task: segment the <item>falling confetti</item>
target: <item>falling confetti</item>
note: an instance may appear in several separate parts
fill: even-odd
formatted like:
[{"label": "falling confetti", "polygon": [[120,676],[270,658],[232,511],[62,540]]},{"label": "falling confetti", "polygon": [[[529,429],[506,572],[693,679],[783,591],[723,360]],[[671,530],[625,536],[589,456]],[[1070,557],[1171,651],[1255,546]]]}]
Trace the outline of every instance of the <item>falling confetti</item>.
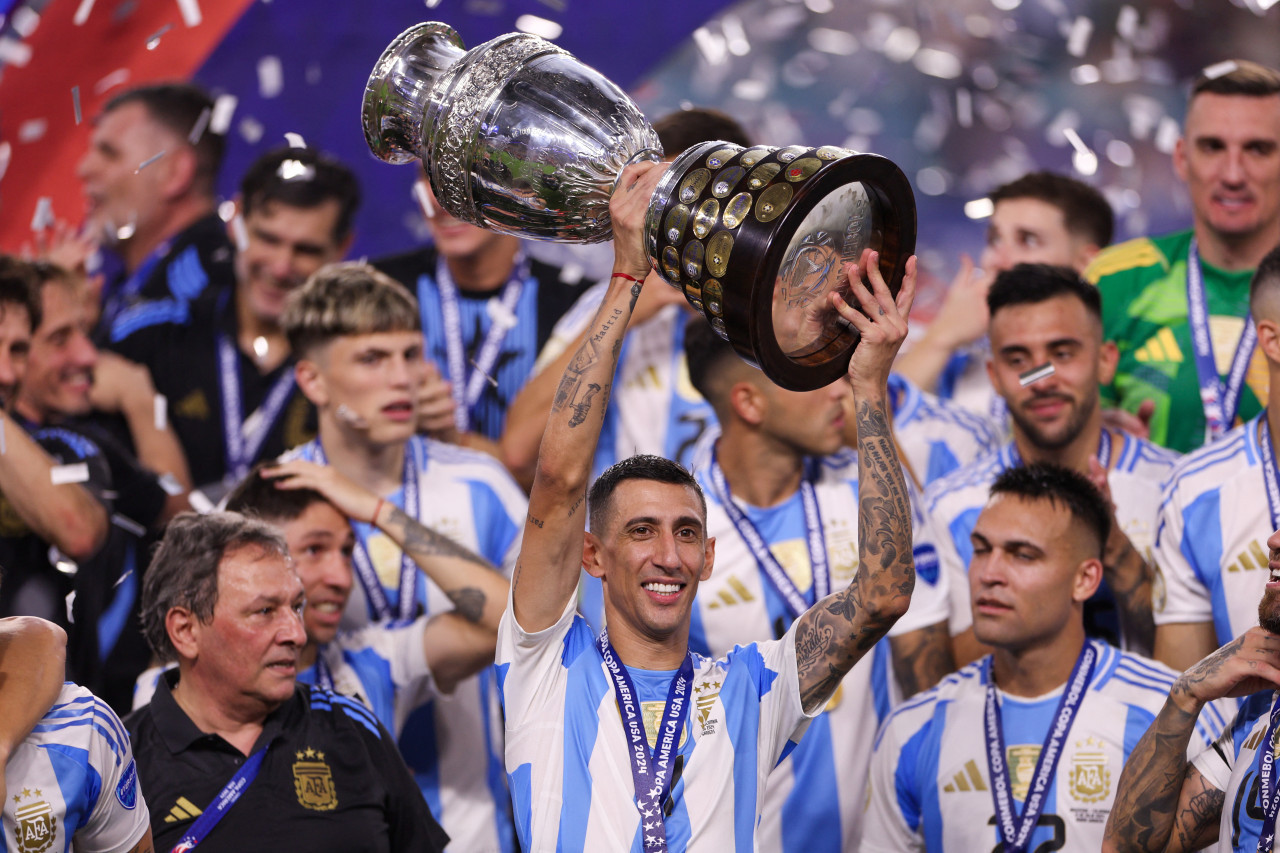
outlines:
[{"label": "falling confetti", "polygon": [[79,85],[71,87],[75,124],[80,126],[82,119],[80,95]]},{"label": "falling confetti", "polygon": [[55,485],[82,483],[89,481],[89,469],[87,463],[81,462],[71,464],[54,466],[50,469],[51,481]]},{"label": "falling confetti", "polygon": [[170,23],[166,23],[146,39],[146,50],[153,51],[159,46],[162,36],[172,29],[173,25]]},{"label": "falling confetti", "polygon": [[295,132],[286,132],[284,136],[290,148],[306,149],[307,145],[303,137],[299,134]]},{"label": "falling confetti", "polygon": [[94,5],[95,0],[81,0],[73,17],[73,24],[76,26],[82,26],[86,21]]},{"label": "falling confetti", "polygon": [[1025,387],[1054,375],[1057,370],[1052,362],[1047,362],[1018,375],[1021,387]]},{"label": "falling confetti", "polygon": [[18,135],[19,142],[28,143],[34,142],[42,138],[45,134],[47,130],[48,124],[47,120],[43,118],[34,118],[24,122],[19,126]]},{"label": "falling confetti", "polygon": [[130,71],[126,68],[120,68],[102,77],[95,85],[94,90],[96,94],[100,95],[108,90],[124,83],[130,78]]},{"label": "falling confetti", "polygon": [[216,135],[224,135],[228,132],[238,101],[235,95],[225,94],[218,97],[215,101],[212,116],[209,123],[209,130]]},{"label": "falling confetti", "polygon": [[188,135],[188,142],[193,146],[197,145],[208,127],[213,113],[211,108],[206,107],[201,112]]},{"label": "falling confetti", "polygon": [[162,394],[156,394],[153,399],[153,420],[156,431],[164,431],[167,427],[167,397]]},{"label": "falling confetti", "polygon": [[37,201],[36,207],[31,222],[31,230],[34,232],[39,232],[53,225],[55,221],[54,211],[52,205],[52,198],[48,197],[40,197]]},{"label": "falling confetti", "polygon": [[29,38],[34,32],[40,21],[40,14],[28,6],[21,6],[13,11],[10,21],[10,25],[19,36],[24,39]]},{"label": "falling confetti", "polygon": [[259,93],[262,98],[267,99],[273,98],[279,95],[283,88],[283,69],[280,59],[275,56],[264,56],[259,61],[257,67],[259,86]]},{"label": "falling confetti", "polygon": [[249,116],[245,116],[239,123],[239,130],[242,137],[250,144],[255,144],[260,141],[264,133],[264,128],[261,122]]},{"label": "falling confetti", "polygon": [[32,55],[32,48],[23,42],[4,36],[0,41],[0,62],[18,67],[24,67],[29,63]]},{"label": "falling confetti", "polygon": [[135,175],[140,173],[144,169],[164,156],[166,152],[165,150],[161,150],[161,151],[140,163],[138,167],[135,170]]},{"label": "falling confetti", "polygon": [[191,28],[199,25],[202,20],[202,15],[197,0],[177,0],[177,4],[184,23],[186,27]]},{"label": "falling confetti", "polygon": [[0,143],[0,178],[2,178],[7,171],[10,162],[12,151],[12,146],[7,140]]}]

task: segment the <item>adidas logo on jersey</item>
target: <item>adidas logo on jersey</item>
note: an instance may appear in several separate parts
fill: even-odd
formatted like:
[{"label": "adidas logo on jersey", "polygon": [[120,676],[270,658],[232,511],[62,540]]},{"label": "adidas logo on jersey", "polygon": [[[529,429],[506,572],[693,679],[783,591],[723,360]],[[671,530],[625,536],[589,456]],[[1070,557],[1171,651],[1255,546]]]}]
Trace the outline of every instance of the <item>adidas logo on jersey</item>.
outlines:
[{"label": "adidas logo on jersey", "polygon": [[1228,567],[1228,572],[1237,572],[1268,568],[1268,561],[1267,554],[1255,539],[1244,552],[1243,550]]},{"label": "adidas logo on jersey", "polygon": [[1148,363],[1150,362],[1181,363],[1184,359],[1180,348],[1172,331],[1167,327],[1161,329],[1159,333],[1144,344],[1135,352],[1135,357],[1138,362]]},{"label": "adidas logo on jersey", "polygon": [[756,599],[747,587],[736,577],[730,576],[726,583],[729,589],[721,589],[717,591],[717,599],[708,604],[708,609],[717,609],[722,606],[732,606],[737,604],[750,602]]},{"label": "adidas logo on jersey", "polygon": [[984,780],[975,760],[971,759],[964,765],[962,770],[954,775],[953,780],[944,786],[943,791],[948,793],[978,791],[984,792],[989,790]]},{"label": "adidas logo on jersey", "polygon": [[165,818],[165,823],[172,823],[193,818],[202,814],[202,810],[185,797],[179,797],[169,813]]}]

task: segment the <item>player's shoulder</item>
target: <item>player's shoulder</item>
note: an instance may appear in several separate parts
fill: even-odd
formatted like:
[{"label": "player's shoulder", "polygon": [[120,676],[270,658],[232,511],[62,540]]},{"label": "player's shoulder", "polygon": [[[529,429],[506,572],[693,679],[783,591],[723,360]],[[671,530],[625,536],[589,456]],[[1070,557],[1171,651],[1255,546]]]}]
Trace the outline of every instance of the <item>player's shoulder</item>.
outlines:
[{"label": "player's shoulder", "polygon": [[1087,280],[1102,287],[1107,287],[1129,275],[1154,270],[1161,272],[1167,271],[1171,265],[1169,243],[1183,236],[1178,234],[1162,238],[1144,237],[1135,238],[1106,248],[1099,252],[1086,268],[1083,275]]},{"label": "player's shoulder", "polygon": [[298,684],[297,688],[300,707],[310,719],[309,725],[327,731],[335,747],[340,744],[340,738],[348,738],[353,734],[368,737],[379,741],[389,737],[373,712],[356,698],[345,696],[317,686]]},{"label": "player's shoulder", "polygon": [[1122,650],[1095,639],[1092,643],[1099,654],[1099,660],[1092,684],[1094,689],[1127,704],[1140,706],[1155,713],[1162,706],[1178,674],[1163,663],[1132,652]]},{"label": "player's shoulder", "polygon": [[1177,459],[1169,472],[1166,491],[1167,495],[1177,495],[1198,494],[1211,489],[1221,488],[1238,473],[1259,464],[1256,436],[1257,418],[1233,429],[1214,442],[1196,449]]},{"label": "player's shoulder", "polygon": [[124,725],[113,709],[87,688],[71,682],[65,682],[54,703],[32,730],[26,742],[39,746],[56,745],[60,747],[76,746],[86,749],[88,741],[99,736],[115,755],[123,756],[129,749],[129,738]]},{"label": "player's shoulder", "polygon": [[877,748],[886,731],[893,728],[897,736],[896,740],[900,743],[933,726],[945,724],[945,718],[939,716],[938,710],[985,689],[985,658],[969,664],[946,676],[936,685],[898,704],[885,720],[876,739]]},{"label": "player's shoulder", "polygon": [[1155,480],[1162,484],[1183,456],[1178,451],[1163,447],[1141,437],[1125,434],[1112,471],[1133,475],[1142,479]]},{"label": "player's shoulder", "polygon": [[952,471],[929,484],[925,491],[925,503],[930,513],[948,514],[948,510],[957,512],[971,505],[986,503],[986,491],[1002,470],[1009,466],[1010,445],[1006,445],[987,452],[970,463]]}]

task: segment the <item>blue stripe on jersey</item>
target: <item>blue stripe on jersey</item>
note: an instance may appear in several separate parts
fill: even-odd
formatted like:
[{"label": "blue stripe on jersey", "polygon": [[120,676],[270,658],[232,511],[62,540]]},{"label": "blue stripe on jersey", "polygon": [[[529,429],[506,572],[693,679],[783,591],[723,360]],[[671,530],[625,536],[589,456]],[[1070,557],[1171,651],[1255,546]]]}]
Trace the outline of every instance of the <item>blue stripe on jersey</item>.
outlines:
[{"label": "blue stripe on jersey", "polygon": [[201,294],[208,285],[208,274],[202,266],[197,247],[193,243],[167,263],[166,272],[170,292],[180,301],[191,301]]},{"label": "blue stripe on jersey", "polygon": [[[510,790],[513,802],[532,804],[532,791],[531,778],[532,766],[529,762],[519,766],[512,772],[508,774]],[[515,819],[522,849],[528,849],[531,836],[531,817],[532,807],[528,809],[515,809]]]},{"label": "blue stripe on jersey", "polygon": [[892,709],[892,702],[889,692],[888,687],[893,677],[891,662],[889,641],[885,637],[872,648],[872,675],[871,682],[877,725],[883,722]]},{"label": "blue stripe on jersey", "polygon": [[363,696],[374,714],[388,731],[392,731],[395,726],[394,702],[395,696],[395,683],[392,675],[390,663],[372,648],[365,648],[354,651],[343,649],[342,654],[344,660],[355,670],[363,691]]},{"label": "blue stripe on jersey", "polygon": [[[840,853],[842,836],[841,827],[831,826],[823,832],[815,832],[814,828],[831,815],[839,815],[838,805],[832,802],[839,794],[829,714],[823,713],[812,720],[799,746],[791,756],[794,786],[783,805],[782,814],[782,832],[783,850],[811,853]],[[850,696],[844,701],[853,701]]]},{"label": "blue stripe on jersey", "polygon": [[71,850],[72,832],[88,823],[102,793],[102,778],[93,766],[88,751],[60,744],[44,745],[43,750],[51,765],[66,807],[63,830],[67,832],[67,849]]},{"label": "blue stripe on jersey", "polygon": [[[740,702],[726,701],[722,698],[727,731],[734,746],[732,776],[735,795],[734,821],[735,853],[752,853],[756,808],[744,808],[745,803],[754,802],[757,807],[763,792],[757,789],[756,779],[758,763],[758,705],[748,709]],[[754,642],[751,646],[735,648],[725,659],[729,664],[740,655],[750,663],[748,667],[730,667],[720,696],[740,696],[754,692],[752,688],[733,683],[754,674],[760,687],[759,696],[764,696],[776,675],[765,667]]]},{"label": "blue stripe on jersey", "polygon": [[474,525],[482,556],[496,566],[502,566],[512,543],[520,533],[515,523],[510,517],[504,504],[490,485],[482,481],[467,478],[465,482],[469,485]]},{"label": "blue stripe on jersey", "polygon": [[86,726],[90,726],[101,735],[116,757],[117,763],[124,752],[123,744],[128,742],[127,737],[118,728],[118,720],[113,713],[107,713],[95,708],[92,713],[75,719],[34,726],[33,733],[47,733]]},{"label": "blue stripe on jersey", "polygon": [[1183,535],[1179,548],[1200,582],[1211,593],[1213,618],[1219,645],[1227,643],[1232,639],[1228,605],[1225,599],[1225,591],[1219,581],[1221,567],[1217,556],[1222,554],[1222,534],[1220,522],[1220,507],[1221,493],[1217,488],[1198,496],[1183,512]]},{"label": "blue stripe on jersey", "polygon": [[398,747],[413,775],[423,796],[434,815],[439,819],[443,808],[440,792],[439,763],[439,747],[436,737],[435,702],[428,702],[412,710],[407,716],[398,741]]},{"label": "blue stripe on jersey", "polygon": [[130,537],[125,546],[121,568],[121,575],[112,592],[112,601],[99,617],[97,626],[99,659],[102,663],[113,650],[122,633],[137,596],[137,539]]},{"label": "blue stripe on jersey", "polygon": [[965,510],[958,515],[948,524],[948,532],[960,559],[962,565],[967,573],[973,555],[973,547],[970,535],[976,523],[977,518],[981,511],[981,507],[974,507]]},{"label": "blue stripe on jersey", "polygon": [[[936,733],[944,729],[948,702],[940,702],[934,709],[932,724],[924,726],[903,744],[895,773],[895,796],[906,824],[914,831],[920,831],[926,804],[916,799],[915,790],[923,791],[933,810],[937,811],[937,765],[940,752],[940,743]],[[928,827],[925,827],[926,841],[930,849],[942,850],[941,838],[928,838]],[[916,778],[933,781],[926,785],[916,784]]]},{"label": "blue stripe on jersey", "polygon": [[172,323],[179,325],[187,323],[190,315],[188,302],[172,299],[161,299],[141,303],[127,309],[116,318],[110,330],[110,339],[114,344],[122,341],[140,330],[154,326]]},{"label": "blue stripe on jersey", "polygon": [[[574,658],[564,698],[564,744],[562,788],[562,807],[559,821],[557,850],[576,851],[584,850],[592,792],[592,782],[588,766],[598,734],[602,700],[611,689],[599,664],[599,657],[582,648]],[[587,631],[573,628],[566,639],[566,652],[569,646],[568,639],[576,634],[586,637]]]},{"label": "blue stripe on jersey", "polygon": [[[501,757],[494,754],[492,748],[486,748],[486,782],[495,803],[501,804],[507,802],[510,796],[505,783],[505,773]],[[478,675],[480,690],[480,711],[482,718],[485,744],[490,745],[494,743],[489,710],[491,705],[493,691],[495,687],[496,667],[491,666]],[[494,810],[495,833],[503,850],[515,850],[514,827],[509,809],[500,807]]]},{"label": "blue stripe on jersey", "polygon": [[927,471],[925,477],[925,484],[930,483],[959,468],[961,464],[944,441],[931,441],[930,446]]},{"label": "blue stripe on jersey", "polygon": [[344,712],[349,717],[363,726],[380,739],[381,735],[377,719],[364,705],[352,698],[334,694],[332,701],[334,706]]}]

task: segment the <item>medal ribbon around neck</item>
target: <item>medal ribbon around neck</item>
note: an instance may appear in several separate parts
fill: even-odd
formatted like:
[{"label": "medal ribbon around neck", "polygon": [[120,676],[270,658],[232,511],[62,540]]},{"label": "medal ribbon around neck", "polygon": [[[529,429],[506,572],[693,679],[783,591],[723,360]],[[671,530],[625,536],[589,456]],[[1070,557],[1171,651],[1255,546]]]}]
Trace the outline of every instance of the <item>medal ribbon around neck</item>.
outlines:
[{"label": "medal ribbon around neck", "polygon": [[717,451],[713,449],[709,472],[712,490],[767,579],[786,605],[793,621],[815,603],[830,594],[831,578],[828,558],[816,493],[811,477],[803,478],[800,487],[806,537],[813,580],[813,602],[809,601],[775,557],[762,534],[734,499],[718,461]]},{"label": "medal ribbon around neck", "polygon": [[222,407],[225,457],[229,474],[237,480],[244,479],[266,440],[267,436],[285,408],[295,388],[294,372],[286,368],[272,386],[262,404],[247,418],[243,418],[243,400],[236,347],[226,335],[219,333],[216,338],[219,366],[219,385]]},{"label": "medal ribbon around neck", "polygon": [[504,339],[515,323],[515,312],[530,272],[529,264],[522,253],[517,255],[512,274],[504,285],[498,298],[499,304],[498,317],[491,316],[491,325],[477,353],[473,369],[468,371],[466,363],[461,316],[459,291],[442,256],[437,262],[436,280],[439,293],[445,338],[448,375],[455,404],[455,425],[460,432],[467,432],[470,426],[471,412],[488,382],[499,357]]},{"label": "medal ribbon around neck", "polygon": [[[376,621],[388,619],[394,620],[392,625],[406,624],[415,618],[418,599],[419,569],[407,552],[402,550],[398,606],[393,608],[374,567],[364,538],[358,535],[352,558],[357,577],[365,593],[372,619]],[[402,484],[405,514],[420,522],[419,511],[418,467],[414,442],[405,445]],[[316,438],[314,456],[317,463],[323,465],[329,464],[320,441]]]},{"label": "medal ribbon around neck", "polygon": [[1259,843],[1257,849],[1259,853],[1270,853],[1273,847],[1277,814],[1280,810],[1280,796],[1277,796],[1275,780],[1276,771],[1274,742],[1280,729],[1280,692],[1277,692],[1270,711],[1270,715],[1259,763],[1259,798],[1263,813],[1262,824],[1259,835]]},{"label": "medal ribbon around neck", "polygon": [[173,848],[171,853],[185,853],[195,848],[234,805],[256,778],[266,753],[273,742],[269,742],[248,758],[209,805],[205,809]]},{"label": "medal ribbon around neck", "polygon": [[1044,807],[1066,739],[1084,698],[1097,660],[1096,648],[1086,640],[1053,716],[1048,738],[1041,749],[1021,817],[1016,816],[1006,758],[1006,750],[998,698],[992,670],[992,660],[989,656],[985,664],[987,684],[984,711],[984,723],[988,768],[992,783],[992,795],[1006,853],[1025,853]]},{"label": "medal ribbon around neck", "polygon": [[316,671],[316,684],[323,689],[331,692],[335,692],[335,683],[330,669],[324,658],[324,648],[322,647],[317,650],[316,663],[315,662]]},{"label": "medal ribbon around neck", "polygon": [[679,737],[684,728],[692,698],[693,654],[688,652],[671,683],[659,727],[656,747],[650,751],[643,723],[638,695],[627,671],[610,643],[606,629],[597,637],[597,644],[613,686],[626,737],[635,794],[634,801],[641,815],[642,849],[647,853],[659,853],[667,850],[664,805],[672,786],[673,766],[678,751]]},{"label": "medal ribbon around neck", "polygon": [[1206,423],[1206,443],[1212,442],[1223,435],[1235,421],[1245,381],[1257,340],[1257,333],[1252,317],[1246,317],[1245,326],[1236,347],[1225,384],[1219,378],[1213,351],[1207,302],[1197,242],[1193,236],[1188,252],[1187,281],[1188,320],[1192,338],[1195,364]]}]

